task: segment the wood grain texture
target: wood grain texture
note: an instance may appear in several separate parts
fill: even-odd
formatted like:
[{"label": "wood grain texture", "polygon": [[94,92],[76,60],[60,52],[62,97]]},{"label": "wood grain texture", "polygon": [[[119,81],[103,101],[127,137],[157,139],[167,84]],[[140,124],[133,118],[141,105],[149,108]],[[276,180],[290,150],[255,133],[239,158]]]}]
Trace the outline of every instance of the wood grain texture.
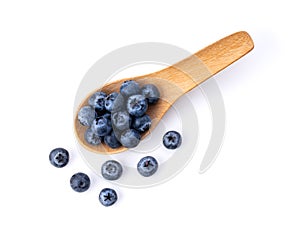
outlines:
[{"label": "wood grain texture", "polygon": [[[82,106],[88,105],[88,99],[91,94],[97,91],[102,91],[108,93],[115,91],[119,91],[120,86],[125,80],[132,79],[137,81],[141,86],[148,83],[156,84],[161,94],[161,98],[157,104],[153,106],[149,106],[147,113],[152,118],[152,125],[150,130],[141,137],[143,138],[149,134],[155,128],[159,121],[172,105],[178,98],[214,75],[246,54],[253,49],[254,45],[252,40],[248,33],[241,31],[233,34],[222,39],[199,51],[193,55],[175,64],[160,71],[145,75],[120,80],[109,83],[97,90],[92,92],[78,108],[78,112]],[[112,149],[104,144],[97,146],[92,146],[85,142],[84,137],[84,133],[87,127],[81,125],[75,117],[74,124],[75,134],[80,144],[86,149],[93,152],[107,154],[119,153],[128,149],[123,147],[116,149]]]}]

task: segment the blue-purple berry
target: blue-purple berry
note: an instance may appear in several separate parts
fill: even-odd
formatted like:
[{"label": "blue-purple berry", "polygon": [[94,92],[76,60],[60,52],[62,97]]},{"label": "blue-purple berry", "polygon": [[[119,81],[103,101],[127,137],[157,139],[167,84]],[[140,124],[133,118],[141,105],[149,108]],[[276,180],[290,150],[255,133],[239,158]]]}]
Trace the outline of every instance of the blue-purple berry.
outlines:
[{"label": "blue-purple berry", "polygon": [[158,89],[155,85],[151,84],[148,84],[144,85],[141,89],[141,94],[145,96],[148,101],[149,104],[156,104],[158,101],[160,97],[160,93]]},{"label": "blue-purple berry", "polygon": [[138,131],[134,129],[128,129],[122,133],[120,137],[120,141],[123,146],[127,148],[133,148],[137,146],[139,144],[141,137]]},{"label": "blue-purple berry", "polygon": [[105,188],[101,190],[99,196],[99,200],[102,205],[107,207],[112,205],[116,202],[118,198],[117,194],[115,190],[110,188]]},{"label": "blue-purple berry", "polygon": [[54,149],[50,152],[49,157],[50,163],[54,166],[58,168],[61,168],[67,165],[69,161],[69,153],[66,149],[62,148],[57,148],[55,149]]},{"label": "blue-purple berry", "polygon": [[101,169],[101,173],[104,178],[108,180],[116,180],[120,178],[122,174],[123,170],[122,165],[118,162],[114,160],[108,160],[102,165]]},{"label": "blue-purple berry", "polygon": [[125,130],[130,128],[131,122],[131,117],[128,112],[124,111],[120,111],[112,114],[111,119],[113,128],[115,132],[121,132]]},{"label": "blue-purple berry", "polygon": [[101,137],[90,128],[88,128],[85,132],[84,137],[86,142],[91,145],[95,146],[101,144],[101,140],[102,141]]},{"label": "blue-purple berry", "polygon": [[128,80],[123,82],[120,88],[120,92],[124,97],[128,97],[132,95],[139,94],[140,94],[141,91],[139,85],[136,81],[130,80]]},{"label": "blue-purple berry", "polygon": [[148,130],[151,126],[151,117],[150,119],[149,115],[146,114],[140,117],[134,118],[132,123],[132,127],[142,133]]},{"label": "blue-purple berry", "polygon": [[145,96],[141,95],[133,95],[129,97],[127,101],[127,110],[129,114],[135,117],[140,117],[143,115],[144,115],[148,108],[148,104],[146,99]]},{"label": "blue-purple berry", "polygon": [[81,124],[85,126],[91,126],[92,123],[96,116],[96,112],[95,112],[94,108],[93,108],[90,106],[84,106],[79,110],[78,115],[78,119],[80,123]]},{"label": "blue-purple berry", "polygon": [[121,144],[117,138],[113,130],[111,133],[112,134],[107,135],[104,137],[104,141],[106,145],[113,149],[119,148],[121,145]]},{"label": "blue-purple berry", "polygon": [[110,133],[112,129],[111,123],[109,119],[103,116],[101,116],[93,121],[91,128],[99,137],[105,136],[109,134],[111,134]]},{"label": "blue-purple berry", "polygon": [[88,102],[90,106],[91,106],[98,112],[104,111],[105,109],[105,99],[107,95],[105,94],[107,93],[101,92],[97,92],[95,93],[90,97]]},{"label": "blue-purple berry", "polygon": [[124,96],[120,94],[117,94],[119,95],[115,98],[112,110],[111,109],[111,113],[113,113],[121,111],[126,110],[126,98],[124,98]]},{"label": "blue-purple berry", "polygon": [[89,189],[90,185],[90,178],[84,173],[83,173],[80,172],[73,175],[70,180],[70,185],[73,190],[77,192],[83,192]]},{"label": "blue-purple berry", "polygon": [[105,101],[105,109],[110,112],[113,110],[115,101],[117,99],[118,95],[118,93],[116,92],[114,92],[106,96]]},{"label": "blue-purple berry", "polygon": [[163,142],[164,146],[168,149],[175,149],[179,147],[180,147],[181,143],[182,143],[182,139],[180,134],[178,132],[174,131],[168,131],[163,137]]},{"label": "blue-purple berry", "polygon": [[152,176],[157,170],[158,168],[158,163],[156,159],[154,157],[150,156],[145,156],[147,157],[144,157],[138,162],[137,167],[138,172],[143,176],[146,177]]}]

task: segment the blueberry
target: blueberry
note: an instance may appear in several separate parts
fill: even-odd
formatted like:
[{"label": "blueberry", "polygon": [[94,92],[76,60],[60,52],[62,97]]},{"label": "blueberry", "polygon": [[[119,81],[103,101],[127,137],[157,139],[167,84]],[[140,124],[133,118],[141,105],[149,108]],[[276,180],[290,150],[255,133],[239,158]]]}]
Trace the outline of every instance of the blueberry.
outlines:
[{"label": "blueberry", "polygon": [[56,148],[50,152],[49,157],[50,163],[54,166],[58,168],[62,168],[62,167],[66,166],[69,160],[69,154],[67,150],[63,148]]},{"label": "blueberry", "polygon": [[110,112],[113,110],[114,104],[115,101],[118,95],[118,93],[116,92],[114,92],[106,96],[105,101],[105,109]]},{"label": "blueberry", "polygon": [[166,148],[170,149],[174,149],[178,148],[181,144],[182,141],[181,136],[178,132],[174,131],[168,131],[163,137],[163,143]]},{"label": "blueberry", "polygon": [[85,133],[84,137],[87,143],[88,143],[95,146],[96,145],[102,144],[101,143],[101,137],[96,134],[91,128],[88,128]]},{"label": "blueberry", "polygon": [[101,169],[101,173],[104,178],[108,180],[116,180],[120,178],[122,174],[123,170],[123,169],[120,163],[114,160],[108,160],[102,165]]},{"label": "blueberry", "polygon": [[106,93],[102,92],[97,92],[95,93],[90,97],[88,103],[89,101],[89,105],[93,107],[95,110],[99,112],[99,111],[103,111],[105,108],[105,101]]},{"label": "blueberry", "polygon": [[117,201],[118,197],[116,191],[112,189],[108,188],[103,188],[105,189],[102,189],[99,195],[99,200],[102,205],[107,207],[112,205]]},{"label": "blueberry", "polygon": [[103,117],[107,119],[108,120],[108,124],[112,125],[111,124],[111,113],[107,112],[103,113],[100,117],[99,115],[98,118],[101,117]]},{"label": "blueberry", "polygon": [[140,88],[137,82],[136,82],[132,80],[128,80],[123,82],[120,88],[120,92],[123,96],[128,97],[132,95],[139,94],[140,94]]},{"label": "blueberry", "polygon": [[104,139],[105,144],[111,148],[115,149],[116,148],[120,147],[121,145],[121,144],[117,138],[113,130],[110,135],[105,136]]},{"label": "blueberry", "polygon": [[120,139],[120,141],[123,146],[127,148],[131,148],[135,147],[139,144],[141,137],[138,131],[137,131],[133,129],[128,129],[122,133]]},{"label": "blueberry", "polygon": [[124,110],[126,110],[126,98],[124,98],[121,94],[117,94],[119,95],[115,98],[112,110],[111,109],[111,113],[118,112]]},{"label": "blueberry", "polygon": [[137,165],[137,169],[140,174],[145,177],[148,177],[152,175],[157,171],[158,167],[158,163],[156,159],[154,157],[150,156],[145,156],[147,157],[144,157],[139,161]]},{"label": "blueberry", "polygon": [[90,106],[85,106],[81,108],[78,113],[78,119],[81,124],[85,126],[91,126],[92,123],[95,118],[96,114],[94,109]]},{"label": "blueberry", "polygon": [[91,128],[96,134],[97,135],[100,137],[108,135],[111,131],[112,129],[110,120],[103,116],[101,116],[93,121]]},{"label": "blueberry", "polygon": [[112,114],[111,119],[114,130],[115,131],[123,131],[130,128],[131,122],[131,118],[127,111],[121,111],[120,112],[116,112]]},{"label": "blueberry", "polygon": [[148,106],[147,101],[145,97],[146,96],[140,95],[133,95],[129,97],[127,101],[127,110],[129,114],[136,117],[140,117],[140,116],[144,115],[147,110]]},{"label": "blueberry", "polygon": [[144,132],[148,130],[149,130],[149,129],[151,125],[151,118],[146,114],[141,117],[138,117],[133,119],[132,127],[140,132]]},{"label": "blueberry", "polygon": [[70,184],[72,189],[77,192],[83,192],[89,189],[90,185],[90,179],[87,174],[81,173],[80,172],[73,175],[70,180]]},{"label": "blueberry", "polygon": [[143,96],[144,95],[148,101],[149,104],[153,104],[157,103],[160,97],[160,93],[158,89],[155,85],[151,84],[147,84],[145,85],[141,88],[141,92]]},{"label": "blueberry", "polygon": [[96,115],[95,118],[99,118],[103,116],[109,119],[110,119],[110,117],[111,113],[105,110],[99,111],[95,110]]}]

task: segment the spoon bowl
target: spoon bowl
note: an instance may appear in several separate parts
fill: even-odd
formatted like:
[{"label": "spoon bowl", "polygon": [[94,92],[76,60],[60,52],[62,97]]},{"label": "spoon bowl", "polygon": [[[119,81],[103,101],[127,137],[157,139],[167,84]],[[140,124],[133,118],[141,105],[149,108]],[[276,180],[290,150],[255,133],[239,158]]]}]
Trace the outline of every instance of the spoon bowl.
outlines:
[{"label": "spoon bowl", "polygon": [[[135,77],[122,79],[107,83],[103,87],[91,92],[79,106],[77,112],[84,106],[89,104],[88,103],[89,96],[98,91],[102,91],[108,94],[114,92],[119,92],[120,85],[126,80],[134,80],[139,83],[140,87],[146,84],[153,84],[158,87],[161,96],[158,102],[154,105],[149,105],[147,113],[152,120],[152,122],[150,130],[142,134],[142,139],[148,135],[157,125],[159,121],[177,99],[214,75],[234,62],[252,50],[254,46],[252,39],[247,32],[242,31],[233,34],[222,39],[199,51],[193,55],[175,64],[157,72]],[[81,146],[90,151],[98,153],[107,154],[119,153],[127,150],[128,148],[122,146],[116,149],[112,149],[102,142],[100,145],[94,146],[89,144],[85,141],[84,136],[87,126],[81,125],[77,119],[77,114],[75,116],[74,123],[75,135]]]}]

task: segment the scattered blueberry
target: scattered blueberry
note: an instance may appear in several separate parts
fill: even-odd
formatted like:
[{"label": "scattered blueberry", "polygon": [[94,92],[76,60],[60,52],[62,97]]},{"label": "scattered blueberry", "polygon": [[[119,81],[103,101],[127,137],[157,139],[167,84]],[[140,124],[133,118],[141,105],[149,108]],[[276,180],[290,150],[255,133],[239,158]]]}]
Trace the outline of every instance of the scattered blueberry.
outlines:
[{"label": "scattered blueberry", "polygon": [[101,137],[96,134],[91,128],[88,128],[85,132],[84,139],[85,137],[86,142],[90,144],[95,146],[96,145],[102,144],[101,143]]},{"label": "scattered blueberry", "polygon": [[123,96],[128,97],[132,95],[139,94],[140,92],[140,88],[138,83],[132,80],[128,80],[123,82],[120,88],[120,92]]},{"label": "scattered blueberry", "polygon": [[105,144],[111,148],[115,149],[116,148],[120,147],[121,145],[121,144],[117,138],[113,130],[110,135],[105,136],[104,139]]},{"label": "scattered blueberry", "polygon": [[182,141],[181,136],[178,132],[174,131],[168,131],[163,137],[163,142],[164,146],[168,149],[174,149],[178,148],[181,144]]},{"label": "scattered blueberry", "polygon": [[116,92],[114,92],[106,96],[105,101],[105,109],[110,112],[113,110],[114,104],[115,101],[118,95],[118,93]]},{"label": "scattered blueberry", "polygon": [[108,160],[102,165],[101,169],[101,173],[104,178],[108,180],[116,180],[120,178],[122,174],[123,170],[123,169],[120,163],[114,160]]},{"label": "scattered blueberry", "polygon": [[145,115],[133,119],[132,127],[140,132],[144,132],[148,130],[149,130],[149,129],[151,125],[151,119],[146,113]]},{"label": "scattered blueberry", "polygon": [[158,89],[155,85],[151,84],[147,84],[145,85],[141,88],[141,92],[143,96],[144,95],[148,101],[149,104],[153,104],[157,103],[160,97],[160,93]]},{"label": "scattered blueberry", "polygon": [[85,106],[81,108],[78,113],[78,119],[81,124],[85,126],[91,126],[92,123],[95,118],[95,114],[96,114],[94,109],[90,106]]},{"label": "scattered blueberry", "polygon": [[66,166],[69,161],[69,154],[67,150],[63,148],[56,148],[50,152],[49,157],[50,163],[54,166],[58,168],[62,168],[62,167]]},{"label": "scattered blueberry", "polygon": [[100,112],[104,110],[105,108],[105,103],[106,93],[102,92],[97,92],[93,94],[90,98],[88,102],[89,102],[89,105],[93,107],[96,111]]},{"label": "scattered blueberry", "polygon": [[152,175],[157,171],[158,167],[158,163],[156,159],[154,157],[150,156],[145,156],[147,157],[144,157],[139,161],[137,165],[137,169],[140,174],[145,177],[148,177]]},{"label": "scattered blueberry", "polygon": [[112,129],[110,120],[103,116],[101,116],[93,121],[91,128],[96,134],[100,137],[108,135],[111,131]]},{"label": "scattered blueberry", "polygon": [[130,128],[131,122],[131,118],[127,111],[121,111],[120,112],[116,112],[112,114],[111,118],[113,129],[114,127],[114,131],[123,131]]},{"label": "scattered blueberry", "polygon": [[70,180],[70,184],[72,189],[77,192],[83,192],[89,189],[90,185],[90,179],[87,174],[81,173],[77,173],[73,175]]},{"label": "scattered blueberry", "polygon": [[120,139],[120,141],[123,146],[127,148],[131,148],[135,147],[139,144],[141,137],[138,131],[137,131],[133,129],[128,129],[122,133]]},{"label": "scattered blueberry", "polygon": [[112,189],[108,188],[103,188],[105,189],[102,189],[99,195],[99,200],[102,205],[107,207],[113,205],[117,200],[118,199],[116,191]]},{"label": "scattered blueberry", "polygon": [[147,101],[145,97],[146,96],[140,95],[133,95],[129,97],[127,101],[127,110],[129,114],[136,117],[140,117],[140,116],[144,115],[147,110],[148,106]]}]

